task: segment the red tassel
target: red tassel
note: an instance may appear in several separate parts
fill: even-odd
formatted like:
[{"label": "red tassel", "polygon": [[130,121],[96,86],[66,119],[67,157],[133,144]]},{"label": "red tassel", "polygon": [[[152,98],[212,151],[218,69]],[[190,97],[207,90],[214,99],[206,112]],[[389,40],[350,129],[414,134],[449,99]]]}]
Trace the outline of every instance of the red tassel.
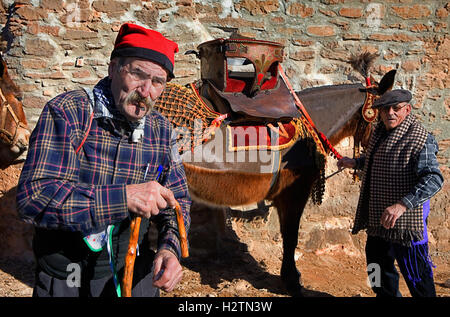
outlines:
[{"label": "red tassel", "polygon": [[321,140],[325,143],[327,147],[338,160],[342,158],[342,154],[341,156],[337,151],[332,145],[327,138],[323,133],[319,131],[318,133]]}]

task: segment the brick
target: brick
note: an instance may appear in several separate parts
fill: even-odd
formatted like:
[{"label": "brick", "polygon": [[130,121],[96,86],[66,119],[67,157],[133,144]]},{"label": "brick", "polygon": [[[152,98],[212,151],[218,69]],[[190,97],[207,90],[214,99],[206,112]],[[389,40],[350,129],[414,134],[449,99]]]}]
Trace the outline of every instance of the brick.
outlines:
[{"label": "brick", "polygon": [[444,7],[440,8],[439,7],[436,11],[436,17],[440,19],[444,19],[448,18],[450,11],[450,3],[447,3]]},{"label": "brick", "polygon": [[21,92],[31,92],[35,91],[40,88],[37,84],[19,84],[18,86]]},{"label": "brick", "polygon": [[413,32],[421,33],[422,32],[427,32],[431,30],[432,30],[432,26],[427,25],[420,23],[419,24],[415,24],[409,29]]},{"label": "brick", "polygon": [[434,28],[433,31],[438,33],[439,32],[443,32],[447,33],[447,29],[448,25],[447,23],[436,23]]},{"label": "brick", "polygon": [[314,42],[310,40],[300,39],[293,39],[293,43],[294,45],[305,46],[310,46],[314,44]]},{"label": "brick", "polygon": [[114,13],[126,11],[129,9],[130,5],[129,3],[120,1],[108,0],[103,0],[99,1],[93,1],[92,6],[95,10],[109,14]]},{"label": "brick", "polygon": [[24,20],[33,21],[35,21],[43,18],[47,18],[47,12],[40,8],[33,7],[29,6],[22,6],[24,7],[19,7],[16,11],[17,15]]},{"label": "brick", "polygon": [[361,40],[361,34],[345,33],[347,34],[343,34],[343,39],[346,40]]},{"label": "brick", "polygon": [[228,17],[221,19],[218,20],[217,16],[206,16],[204,17],[199,17],[198,20],[203,23],[212,23],[216,24],[220,26],[227,27],[231,25],[238,28],[245,27],[255,28],[262,29],[264,28],[264,22],[262,21],[253,21],[241,19],[237,19]]},{"label": "brick", "polygon": [[370,40],[378,41],[382,41],[382,42],[386,41],[405,42],[409,42],[417,40],[417,38],[407,35],[408,34],[396,33],[391,35],[387,34],[383,34],[378,33],[369,35]]},{"label": "brick", "polygon": [[43,108],[47,101],[47,98],[35,96],[25,96],[22,101],[24,107],[33,108]]},{"label": "brick", "polygon": [[[138,20],[144,23],[149,27],[152,28],[156,28],[157,24],[157,20],[159,16],[159,12],[157,10],[149,9],[145,9],[145,8],[136,12],[135,11],[135,15]],[[190,16],[195,15],[194,13]]]},{"label": "brick", "polygon": [[59,34],[60,28],[59,26],[41,25],[40,26],[38,22],[29,22],[27,26],[27,32],[31,34],[36,35],[40,33],[43,33],[48,34],[54,36],[58,36]]},{"label": "brick", "polygon": [[350,23],[347,21],[340,20],[338,19],[333,19],[335,20],[331,20],[330,22],[338,26],[343,30],[348,31],[350,27]]},{"label": "brick", "polygon": [[418,71],[421,67],[421,62],[418,60],[408,60],[404,62],[403,62],[401,66],[402,69],[406,72],[413,72]]},{"label": "brick", "polygon": [[321,4],[322,3],[330,5],[343,3],[346,1],[344,0],[321,0]]},{"label": "brick", "polygon": [[177,2],[176,0],[176,5],[179,6],[192,6],[194,5],[192,0],[178,0]]},{"label": "brick", "polygon": [[363,15],[363,10],[360,8],[341,8],[339,11],[339,15],[350,18],[361,18]]},{"label": "brick", "polygon": [[88,31],[80,30],[67,29],[63,37],[64,40],[71,40],[88,39],[97,38],[98,35],[97,32]]},{"label": "brick", "polygon": [[[190,18],[194,16],[195,16],[196,12],[194,7],[188,6],[179,6],[177,11],[175,12],[174,13],[175,16],[180,17]],[[157,14],[159,15],[158,12]]]},{"label": "brick", "polygon": [[308,34],[315,36],[326,37],[335,35],[335,31],[333,27],[329,26],[308,26],[306,30]]},{"label": "brick", "polygon": [[59,0],[41,0],[41,7],[44,9],[52,10],[60,12],[64,9],[64,2]]},{"label": "brick", "polygon": [[259,15],[266,14],[280,10],[279,9],[279,2],[276,0],[267,0],[263,1],[253,0],[243,0],[236,4],[235,3],[235,7],[239,12],[239,10],[244,9],[248,11],[251,15]]},{"label": "brick", "polygon": [[23,76],[26,77],[34,79],[66,79],[66,78],[63,72],[59,71],[53,71],[55,72],[43,73],[24,73]]},{"label": "brick", "polygon": [[294,3],[288,6],[287,13],[294,16],[301,16],[299,17],[305,18],[310,17],[314,15],[314,9],[303,4],[299,3]]},{"label": "brick", "polygon": [[47,62],[47,61],[40,59],[21,59],[21,63],[24,68],[27,69],[42,69],[47,68],[48,63]]},{"label": "brick", "polygon": [[396,15],[404,19],[419,19],[428,17],[431,15],[431,11],[428,6],[422,5],[415,5],[413,6],[393,6],[391,9]]},{"label": "brick", "polygon": [[25,43],[25,48],[24,46],[25,54],[31,55],[35,55],[43,57],[52,57],[55,51],[55,49],[48,41],[37,38],[31,38],[33,39],[28,39]]},{"label": "brick", "polygon": [[72,77],[75,78],[87,78],[91,76],[91,74],[89,70],[85,69],[83,70],[77,71],[72,73]]},{"label": "brick", "polygon": [[335,11],[329,10],[319,9],[319,12],[325,15],[330,17],[334,17],[338,15],[334,12]]},{"label": "brick", "polygon": [[290,58],[294,60],[300,61],[304,61],[314,59],[316,52],[313,50],[309,50],[307,51],[297,51],[293,53],[290,54]]},{"label": "brick", "polygon": [[98,79],[88,79],[80,78],[82,79],[76,78],[75,78],[71,80],[74,84],[75,83],[83,85],[92,86],[98,83]]}]

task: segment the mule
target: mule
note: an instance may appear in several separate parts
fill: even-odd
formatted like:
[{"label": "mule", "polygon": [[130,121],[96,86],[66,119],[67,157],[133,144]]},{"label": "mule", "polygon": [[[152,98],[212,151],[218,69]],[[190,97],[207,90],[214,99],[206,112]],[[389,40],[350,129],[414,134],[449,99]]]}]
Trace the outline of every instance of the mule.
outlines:
[{"label": "mule", "polygon": [[16,163],[16,159],[27,150],[29,142],[30,132],[21,100],[21,94],[19,89],[11,79],[8,74],[6,63],[0,55],[0,168],[5,169],[10,165]]},{"label": "mule", "polygon": [[[207,116],[217,116],[210,126],[213,131],[204,128],[202,141],[196,144],[182,141],[184,137],[178,139],[182,158],[188,182],[189,191],[194,201],[200,201],[215,206],[233,206],[246,205],[266,200],[272,201],[278,212],[283,243],[283,253],[281,276],[289,293],[294,296],[300,296],[302,288],[299,272],[296,267],[294,253],[297,246],[300,219],[308,199],[312,195],[315,201],[320,203],[324,185],[324,166],[318,159],[318,146],[311,137],[297,138],[293,144],[279,149],[278,163],[272,165],[279,166],[262,172],[262,161],[248,162],[250,147],[244,153],[245,159],[240,162],[216,159],[229,149],[230,138],[229,134],[235,121],[226,122],[227,109],[214,98],[210,98],[211,94],[202,90],[197,83],[189,85],[187,96],[182,98],[177,102],[176,90],[169,86],[154,107],[165,116],[177,127],[185,128],[189,125],[188,121],[200,120],[200,127]],[[392,87],[395,75],[395,70],[386,74],[380,82],[368,87],[359,83],[325,86],[306,89],[296,93],[312,119],[317,129],[327,137],[332,146],[337,145],[343,138],[358,136],[357,142],[368,140],[372,125],[363,122],[362,108],[369,95],[380,95]],[[223,144],[213,145],[215,151],[207,150],[208,154],[195,159],[195,153],[200,145],[213,144],[218,134],[222,136]],[[195,110],[191,96],[196,89],[204,104],[209,109],[206,113]],[[281,134],[280,129],[286,124],[286,120],[282,120],[277,131]],[[275,150],[266,148],[266,152],[278,152]],[[198,138],[198,132],[193,134]],[[189,151],[189,144],[193,145]],[[252,151],[260,151],[260,148]]]}]

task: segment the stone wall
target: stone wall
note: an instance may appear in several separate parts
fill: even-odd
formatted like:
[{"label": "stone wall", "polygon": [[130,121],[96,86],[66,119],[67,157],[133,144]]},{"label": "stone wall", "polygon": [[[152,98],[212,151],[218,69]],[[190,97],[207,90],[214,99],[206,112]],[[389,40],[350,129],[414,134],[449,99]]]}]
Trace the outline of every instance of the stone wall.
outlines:
[{"label": "stone wall", "polygon": [[[410,89],[415,97],[414,111],[426,127],[435,134],[440,146],[439,160],[445,175],[449,176],[450,140],[450,76],[448,76],[450,43],[449,26],[450,2],[439,0],[393,0],[381,1],[359,0],[221,0],[120,1],[116,0],[25,0],[15,1],[20,7],[8,18],[8,11],[14,1],[4,0],[0,3],[0,23],[3,27],[4,52],[11,76],[21,89],[26,113],[32,128],[45,102],[59,93],[82,86],[91,86],[107,74],[108,63],[115,37],[122,22],[132,22],[153,28],[180,44],[180,53],[176,55],[175,82],[184,84],[199,78],[199,63],[193,55],[184,55],[185,51],[196,48],[202,42],[221,37],[228,37],[235,28],[244,36],[280,42],[286,46],[283,66],[296,90],[319,85],[362,82],[361,76],[355,73],[346,62],[350,55],[366,50],[379,53],[372,75],[377,79],[391,69],[399,69],[395,86]],[[309,206],[302,221],[300,240],[312,250],[322,250],[346,243],[359,246],[348,233],[357,200],[359,184],[351,182],[351,176],[345,172],[327,182],[326,200],[321,207]],[[450,232],[448,184],[432,203],[433,215],[430,219],[433,238],[438,251],[448,252]],[[339,148],[350,155],[351,141],[345,140]],[[330,157],[328,167],[330,172],[335,169],[335,162]]]}]

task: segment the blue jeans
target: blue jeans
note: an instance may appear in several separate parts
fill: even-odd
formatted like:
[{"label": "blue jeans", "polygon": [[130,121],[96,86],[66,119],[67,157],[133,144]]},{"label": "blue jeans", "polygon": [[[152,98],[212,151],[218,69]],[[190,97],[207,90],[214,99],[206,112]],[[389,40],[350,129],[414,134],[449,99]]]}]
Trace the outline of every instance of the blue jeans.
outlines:
[{"label": "blue jeans", "polygon": [[[418,254],[412,252],[411,248],[387,241],[382,238],[373,236],[368,236],[366,246],[366,259],[368,268],[370,264],[378,264],[380,269],[379,284],[375,283],[372,286],[372,290],[379,296],[402,297],[399,288],[399,275],[394,263],[396,261],[405,280],[412,297],[435,297],[436,293],[435,288],[431,265],[427,258]],[[427,248],[427,244],[421,247]],[[414,256],[405,256],[409,254]],[[411,276],[414,278],[412,281]],[[370,277],[372,277],[368,271]]]}]

